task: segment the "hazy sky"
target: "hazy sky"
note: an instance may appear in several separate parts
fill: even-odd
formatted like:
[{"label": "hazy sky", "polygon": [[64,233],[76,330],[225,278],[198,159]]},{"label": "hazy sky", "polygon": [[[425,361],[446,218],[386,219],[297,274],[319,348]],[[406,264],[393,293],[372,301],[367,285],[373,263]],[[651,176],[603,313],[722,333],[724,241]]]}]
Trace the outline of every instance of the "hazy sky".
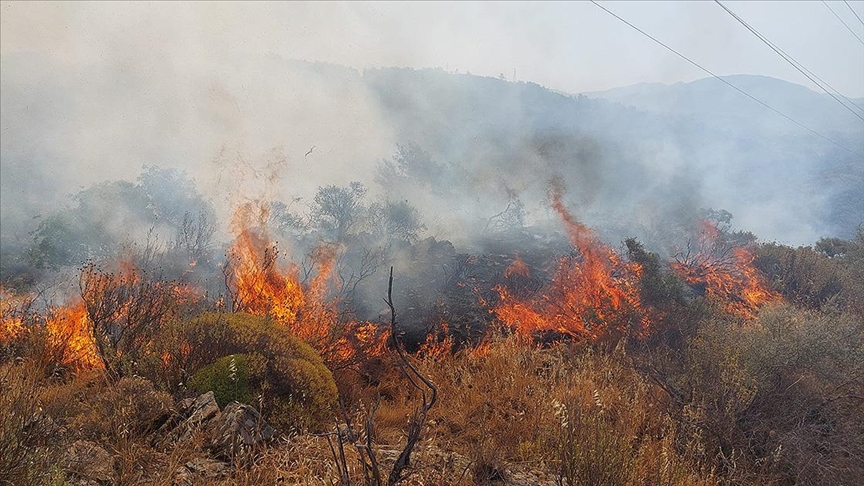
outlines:
[{"label": "hazy sky", "polygon": [[[705,74],[587,2],[565,3],[249,3],[141,3],[111,2],[89,3],[49,3],[19,2],[2,4],[2,54],[25,51],[45,52],[66,63],[127,62],[136,69],[147,69],[149,59],[190,65],[253,53],[274,53],[287,58],[323,61],[360,68],[380,66],[437,67],[483,75],[515,77],[567,92],[598,90],[641,82],[674,82],[705,78]],[[713,2],[601,2],[610,9],[718,74],[764,74],[811,86],[808,81]],[[821,2],[727,2],[728,6],[809,69],[849,97],[864,97],[864,47]],[[828,3],[863,40],[864,27],[842,1]],[[850,1],[849,5],[864,19],[864,1]]]}]

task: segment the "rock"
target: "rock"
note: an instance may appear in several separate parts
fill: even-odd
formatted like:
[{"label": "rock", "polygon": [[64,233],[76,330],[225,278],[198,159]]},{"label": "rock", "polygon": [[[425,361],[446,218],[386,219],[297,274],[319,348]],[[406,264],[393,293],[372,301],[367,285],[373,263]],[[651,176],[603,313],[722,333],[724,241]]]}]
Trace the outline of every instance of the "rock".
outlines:
[{"label": "rock", "polygon": [[200,457],[191,460],[178,469],[172,482],[173,485],[180,486],[191,486],[197,484],[201,484],[203,479],[209,482],[222,478],[228,471],[228,466],[222,462],[208,458]]},{"label": "rock", "polygon": [[195,398],[184,399],[179,404],[177,413],[161,426],[152,442],[153,446],[162,449],[171,448],[176,442],[186,440],[192,437],[193,432],[207,428],[212,420],[219,415],[220,411],[212,390]]},{"label": "rock", "polygon": [[195,399],[195,400],[187,410],[188,414],[185,423],[190,429],[203,424],[216,416],[220,411],[213,392],[209,391]]},{"label": "rock", "polygon": [[75,442],[66,450],[62,462],[63,469],[86,481],[93,481],[102,484],[109,484],[113,483],[114,475],[114,459],[106,450],[94,443],[89,441],[80,440]]},{"label": "rock", "polygon": [[276,435],[276,430],[265,422],[253,407],[235,402],[228,404],[219,416],[215,419],[211,430],[209,446],[216,456],[230,457],[237,453],[242,446],[253,446],[265,443]]}]

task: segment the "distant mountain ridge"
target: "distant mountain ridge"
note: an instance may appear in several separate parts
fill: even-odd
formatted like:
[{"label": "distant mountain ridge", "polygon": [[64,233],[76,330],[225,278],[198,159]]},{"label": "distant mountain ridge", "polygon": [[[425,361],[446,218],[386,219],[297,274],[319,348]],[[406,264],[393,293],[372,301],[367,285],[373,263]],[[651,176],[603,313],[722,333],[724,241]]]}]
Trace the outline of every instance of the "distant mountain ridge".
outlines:
[{"label": "distant mountain ridge", "polygon": [[[776,129],[799,129],[792,123],[715,78],[703,78],[690,82],[680,82],[672,84],[652,83],[641,83],[602,91],[586,92],[581,95],[606,100],[644,110],[667,114],[693,114],[721,116],[728,119],[742,119],[765,118],[765,123]],[[815,129],[864,134],[864,122],[845,109],[826,93],[814,91],[807,87],[767,76],[742,74],[721,77],[726,81],[801,123]],[[864,116],[864,98],[850,98],[851,102],[862,108],[859,112]]]}]

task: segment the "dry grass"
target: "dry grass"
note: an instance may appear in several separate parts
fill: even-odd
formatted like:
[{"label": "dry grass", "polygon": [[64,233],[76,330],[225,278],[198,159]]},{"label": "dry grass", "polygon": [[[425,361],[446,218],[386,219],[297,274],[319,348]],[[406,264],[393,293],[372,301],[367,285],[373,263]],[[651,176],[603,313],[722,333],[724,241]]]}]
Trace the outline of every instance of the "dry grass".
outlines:
[{"label": "dry grass", "polygon": [[[862,327],[848,315],[831,315],[780,308],[766,310],[758,320],[744,325],[710,320],[681,351],[676,367],[663,368],[656,354],[628,354],[622,345],[610,352],[587,345],[560,345],[544,349],[509,338],[498,338],[478,352],[412,359],[439,388],[439,401],[430,413],[404,484],[426,485],[486,484],[490,483],[595,485],[784,484],[798,477],[803,484],[818,484],[821,477],[831,477],[835,484],[853,484],[861,465],[864,432],[860,425],[862,381]],[[8,484],[62,484],[66,479],[59,459],[74,440],[90,440],[106,450],[114,460],[114,484],[172,485],[186,464],[208,458],[202,434],[173,444],[155,440],[155,429],[175,400],[142,378],[132,377],[113,382],[98,372],[52,375],[52,360],[0,364],[0,413],[7,418],[0,429],[0,473]],[[194,470],[185,478],[193,484],[255,485],[260,484],[339,485],[339,472],[325,436],[308,434],[284,437],[275,445],[235,458],[217,478]],[[404,444],[409,417],[420,401],[386,358],[373,375],[350,373],[338,376],[346,409],[356,430],[360,428],[377,396],[383,397],[374,419],[373,447],[385,478]],[[668,384],[683,394],[677,398],[643,371],[646,359],[669,374]],[[363,483],[358,451],[348,442],[344,450],[353,485]],[[332,431],[340,416],[321,426]]]},{"label": "dry grass", "polygon": [[475,480],[483,481],[482,475],[507,477],[507,471],[525,467],[559,474],[571,484],[709,484],[716,482],[710,472],[693,457],[678,451],[687,450],[676,439],[674,422],[669,416],[664,395],[630,366],[628,358],[620,348],[611,354],[595,352],[589,347],[557,347],[550,349],[539,349],[510,340],[502,340],[492,345],[484,356],[466,354],[438,362],[424,362],[426,368],[441,390],[441,405],[433,414],[430,434],[438,443],[449,444],[472,461]]},{"label": "dry grass", "polygon": [[58,467],[59,457],[57,449],[52,446],[52,442],[57,433],[57,427],[44,412],[36,399],[41,386],[41,371],[27,361],[16,364],[8,364],[0,365],[0,432],[0,484],[62,484],[63,476]]}]

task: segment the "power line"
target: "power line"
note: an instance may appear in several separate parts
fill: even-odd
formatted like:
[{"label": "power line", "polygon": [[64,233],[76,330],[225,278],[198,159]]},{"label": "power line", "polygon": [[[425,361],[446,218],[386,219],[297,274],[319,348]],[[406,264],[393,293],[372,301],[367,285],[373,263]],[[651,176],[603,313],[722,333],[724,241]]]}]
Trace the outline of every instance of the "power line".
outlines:
[{"label": "power line", "polygon": [[[764,43],[800,72],[812,82],[818,86],[850,112],[864,122],[864,117],[841,101],[838,97],[826,89],[825,85],[839,94],[851,104],[860,110],[864,110],[820,78],[808,70],[799,62],[793,58],[784,51],[769,40],[725,5],[718,0],[713,0],[722,8]],[[819,83],[820,80],[825,86]]]},{"label": "power line", "polygon": [[595,0],[590,0],[593,4],[604,11],[650,39],[686,61],[756,102],[795,124],[817,136],[858,157],[864,159],[864,156],[847,148],[841,144],[825,136],[811,128],[797,121],[750,94],[680,53],[671,47],[601,5]]},{"label": "power line", "polygon": [[828,4],[825,0],[822,0],[822,2],[831,12],[849,31],[863,46],[864,44],[864,39],[863,41],[854,30],[849,27],[846,23]]},{"label": "power line", "polygon": [[848,2],[849,1],[844,0],[844,2],[849,9],[862,25],[864,25],[864,22],[858,14],[851,6]]}]

